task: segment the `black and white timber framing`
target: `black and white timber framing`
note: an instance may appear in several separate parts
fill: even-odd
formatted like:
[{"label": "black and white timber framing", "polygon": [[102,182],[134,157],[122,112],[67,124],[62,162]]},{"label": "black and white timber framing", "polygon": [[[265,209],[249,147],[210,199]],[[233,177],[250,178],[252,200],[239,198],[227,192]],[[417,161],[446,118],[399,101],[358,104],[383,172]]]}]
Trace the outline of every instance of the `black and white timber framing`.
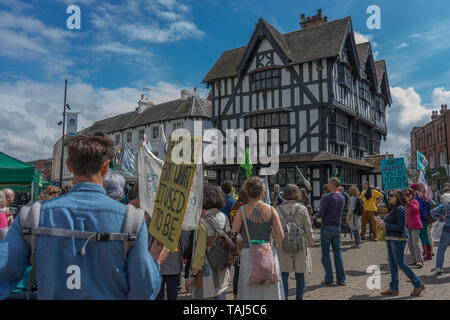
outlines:
[{"label": "black and white timber framing", "polygon": [[[363,160],[364,156],[379,153],[381,139],[387,135],[385,112],[391,100],[385,62],[374,62],[370,43],[356,44],[351,19],[346,18],[282,35],[262,18],[258,22],[247,46],[224,52],[204,80],[212,92],[212,122],[218,129],[280,128],[280,172],[275,176],[269,177],[269,185],[277,183],[283,186],[289,183],[301,184],[295,165],[300,169],[313,186],[311,197],[313,205],[317,209],[321,194],[321,187],[333,173],[343,177],[343,185],[348,186],[354,184],[360,186],[363,178],[370,173],[371,165]],[[234,179],[238,166],[216,165],[207,168],[218,172],[217,180]],[[255,175],[259,166],[254,164]],[[240,175],[238,185],[244,180]]]}]

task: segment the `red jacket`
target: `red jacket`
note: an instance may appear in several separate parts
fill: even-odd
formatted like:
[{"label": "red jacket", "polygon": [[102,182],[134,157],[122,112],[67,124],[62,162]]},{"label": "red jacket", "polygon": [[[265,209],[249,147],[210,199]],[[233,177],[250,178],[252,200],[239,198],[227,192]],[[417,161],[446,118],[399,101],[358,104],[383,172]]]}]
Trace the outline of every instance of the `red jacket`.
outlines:
[{"label": "red jacket", "polygon": [[407,223],[408,229],[422,229],[423,227],[421,220],[420,208],[419,203],[416,199],[414,199],[409,202],[407,209]]}]

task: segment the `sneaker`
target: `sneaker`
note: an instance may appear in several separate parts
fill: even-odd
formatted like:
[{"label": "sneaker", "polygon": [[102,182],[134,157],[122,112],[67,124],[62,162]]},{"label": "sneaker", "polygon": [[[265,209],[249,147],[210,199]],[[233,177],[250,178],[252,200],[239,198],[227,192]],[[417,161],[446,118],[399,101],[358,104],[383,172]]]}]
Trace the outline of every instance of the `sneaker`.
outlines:
[{"label": "sneaker", "polygon": [[435,270],[436,275],[442,275],[443,271],[444,270],[436,268],[436,272]]}]

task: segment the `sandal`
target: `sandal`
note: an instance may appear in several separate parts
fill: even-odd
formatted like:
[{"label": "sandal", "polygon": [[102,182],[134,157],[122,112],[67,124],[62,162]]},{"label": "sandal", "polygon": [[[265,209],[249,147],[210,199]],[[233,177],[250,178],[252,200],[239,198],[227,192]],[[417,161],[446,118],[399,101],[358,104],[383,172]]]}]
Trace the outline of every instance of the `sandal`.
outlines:
[{"label": "sandal", "polygon": [[399,295],[399,291],[394,291],[390,289],[386,289],[388,290],[381,292],[381,295],[390,296],[397,296]]},{"label": "sandal", "polygon": [[416,267],[421,268],[424,266],[423,263],[419,262],[418,261],[415,265]]},{"label": "sandal", "polygon": [[412,262],[407,264],[409,265],[407,266],[414,266],[418,264],[416,262]]},{"label": "sandal", "polygon": [[415,297],[421,296],[420,295],[420,293],[425,290],[425,286],[423,284],[422,286],[418,288],[414,288],[413,292],[409,295]]},{"label": "sandal", "polygon": [[335,283],[333,282],[328,283],[324,281],[322,281],[321,284],[326,286],[333,287],[335,286]]},{"label": "sandal", "polygon": [[337,285],[342,286],[346,286],[346,283],[344,282],[336,282]]}]

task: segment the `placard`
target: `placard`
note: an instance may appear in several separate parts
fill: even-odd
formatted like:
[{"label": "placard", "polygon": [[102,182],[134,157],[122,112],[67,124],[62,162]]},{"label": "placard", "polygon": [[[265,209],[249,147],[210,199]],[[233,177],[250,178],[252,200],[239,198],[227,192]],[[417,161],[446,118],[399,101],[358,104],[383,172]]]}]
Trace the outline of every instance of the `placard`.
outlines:
[{"label": "placard", "polygon": [[395,189],[403,189],[408,188],[408,178],[405,165],[405,161],[403,157],[402,158],[398,158],[381,160],[381,166],[383,181],[383,189],[387,191]]},{"label": "placard", "polygon": [[[196,161],[199,149],[195,147],[194,138],[187,139],[186,136],[180,136],[181,141],[173,141],[170,137],[166,155],[157,190],[149,231],[153,236],[173,253],[178,251],[178,243],[188,202],[194,176],[196,172]],[[174,162],[172,150],[176,148],[185,158],[191,159],[186,163]],[[177,156],[177,151],[173,153]]]}]

